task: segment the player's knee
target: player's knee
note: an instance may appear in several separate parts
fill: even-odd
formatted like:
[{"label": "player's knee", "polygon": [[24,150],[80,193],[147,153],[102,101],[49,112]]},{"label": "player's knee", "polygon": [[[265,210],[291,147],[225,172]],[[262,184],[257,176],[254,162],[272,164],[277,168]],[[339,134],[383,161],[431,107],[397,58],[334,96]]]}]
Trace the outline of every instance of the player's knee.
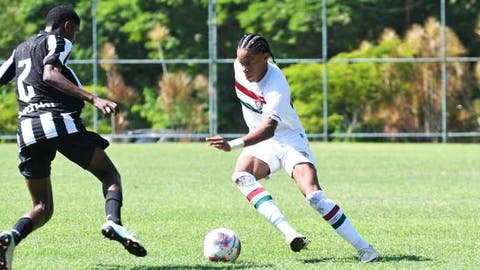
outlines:
[{"label": "player's knee", "polygon": [[113,183],[119,186],[121,185],[121,176],[117,170],[115,170],[112,174],[111,178]]},{"label": "player's knee", "polygon": [[121,193],[122,191],[122,187],[120,181],[119,183],[111,182],[103,182],[102,187],[102,191],[105,198],[106,198],[108,192],[111,191],[116,191]]},{"label": "player's knee", "polygon": [[317,173],[316,169],[313,164],[306,162],[302,163],[300,163],[294,166],[291,175],[294,179],[306,179],[311,182],[313,183],[317,183],[318,185],[318,181],[316,173]]},{"label": "player's knee", "polygon": [[239,187],[250,187],[256,185],[257,182],[255,176],[247,172],[234,172],[232,175],[232,181]]},{"label": "player's knee", "polygon": [[108,189],[112,189],[113,187],[111,186],[116,186],[121,187],[121,176],[116,169],[112,171],[105,171],[102,173],[98,175],[99,180],[104,184],[102,185]]}]

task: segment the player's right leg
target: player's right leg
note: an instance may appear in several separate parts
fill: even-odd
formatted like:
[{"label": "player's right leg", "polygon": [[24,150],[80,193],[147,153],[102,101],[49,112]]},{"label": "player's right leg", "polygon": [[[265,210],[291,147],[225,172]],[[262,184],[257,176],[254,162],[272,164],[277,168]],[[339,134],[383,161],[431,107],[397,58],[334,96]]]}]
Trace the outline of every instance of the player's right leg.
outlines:
[{"label": "player's right leg", "polygon": [[20,218],[11,230],[2,232],[0,235],[0,270],[6,269],[11,270],[12,268],[13,252],[16,246],[33,231],[48,222],[53,214],[53,201],[51,184],[49,176],[45,178],[35,179],[26,179],[27,186],[30,192],[33,204],[33,209],[26,213],[24,216]]},{"label": "player's right leg", "polygon": [[256,158],[249,156],[244,156],[239,158],[235,171],[232,176],[232,180],[251,204],[257,211],[261,215],[283,234],[292,251],[298,252],[307,246],[309,240],[300,234],[293,228],[277,206],[271,195],[256,179],[268,176],[270,169],[266,163]]},{"label": "player's right leg", "polygon": [[0,235],[0,269],[2,270],[6,269],[11,270],[12,268],[13,252],[16,246],[34,230],[44,225],[51,217],[53,213],[53,202],[50,181],[50,177],[39,179],[27,179],[26,182],[32,197],[33,209],[20,218],[11,230],[2,232]]},{"label": "player's right leg", "polygon": [[17,222],[11,230],[0,233],[0,270],[6,269],[11,270],[12,268],[13,252],[15,247],[34,230],[44,225],[50,219],[53,214],[53,198],[50,177],[50,164],[55,156],[55,149],[52,149],[48,143],[38,143],[21,150],[19,154],[20,162],[19,168],[21,173],[25,178],[26,184],[31,196],[33,208],[17,221]]}]

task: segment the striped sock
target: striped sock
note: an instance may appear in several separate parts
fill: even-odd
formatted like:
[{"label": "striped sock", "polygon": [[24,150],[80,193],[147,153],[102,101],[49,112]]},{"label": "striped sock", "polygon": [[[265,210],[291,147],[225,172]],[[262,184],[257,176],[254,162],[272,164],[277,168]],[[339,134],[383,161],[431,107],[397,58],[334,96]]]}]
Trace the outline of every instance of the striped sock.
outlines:
[{"label": "striped sock", "polygon": [[368,243],[365,242],[354,228],[339,206],[334,202],[326,197],[326,196],[323,192],[319,190],[311,193],[306,196],[307,200],[313,208],[317,210],[322,216],[342,238],[343,238],[358,250],[363,248],[368,247]]},{"label": "striped sock", "polygon": [[289,223],[276,205],[271,195],[262,185],[258,183],[253,175],[245,172],[241,172],[233,174],[232,178],[235,182],[240,190],[245,196],[252,206],[267,220],[283,234],[287,237],[298,234]]}]

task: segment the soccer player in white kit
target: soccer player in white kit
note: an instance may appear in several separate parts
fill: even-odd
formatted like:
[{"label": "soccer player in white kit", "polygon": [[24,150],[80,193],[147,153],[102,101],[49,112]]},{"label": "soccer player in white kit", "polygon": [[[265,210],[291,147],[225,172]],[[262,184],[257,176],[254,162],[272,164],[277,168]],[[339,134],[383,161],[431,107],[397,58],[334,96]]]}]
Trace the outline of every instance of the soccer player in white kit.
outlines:
[{"label": "soccer player in white kit", "polygon": [[208,145],[227,152],[237,148],[244,148],[237,160],[232,180],[255,209],[283,234],[292,251],[297,252],[307,246],[309,240],[294,229],[276,205],[271,195],[257,180],[264,178],[282,168],[294,179],[310,206],[314,208],[334,229],[337,233],[357,250],[361,262],[371,262],[378,259],[378,252],[362,238],[354,228],[347,217],[336,203],[328,198],[319,185],[316,173],[315,159],[309,147],[307,137],[297,114],[291,102],[289,85],[281,70],[275,65],[268,61],[270,57],[275,61],[268,42],[263,36],[257,34],[245,34],[239,42],[236,53],[237,57],[234,63],[236,94],[242,105],[242,110],[245,121],[249,129],[249,133],[242,137],[229,141],[218,135],[206,138]]}]

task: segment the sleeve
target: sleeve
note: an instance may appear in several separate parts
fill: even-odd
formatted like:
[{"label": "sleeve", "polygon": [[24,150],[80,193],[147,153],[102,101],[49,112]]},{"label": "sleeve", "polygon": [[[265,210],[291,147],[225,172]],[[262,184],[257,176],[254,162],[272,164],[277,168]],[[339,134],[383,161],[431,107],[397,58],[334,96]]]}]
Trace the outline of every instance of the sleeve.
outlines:
[{"label": "sleeve", "polygon": [[290,106],[290,93],[288,85],[286,82],[281,81],[274,84],[268,92],[264,95],[266,103],[263,108],[262,118],[266,119],[267,118],[272,118],[278,122],[282,122],[283,113],[288,106]]},{"label": "sleeve", "polygon": [[43,60],[44,65],[48,64],[58,66],[65,66],[68,59],[70,55],[72,47],[72,43],[67,39],[57,36],[53,35],[49,35],[47,39],[47,54]]},{"label": "sleeve", "polygon": [[0,84],[2,85],[6,84],[12,80],[15,76],[15,69],[16,71],[14,57],[15,53],[15,49],[11,55],[0,67]]}]

